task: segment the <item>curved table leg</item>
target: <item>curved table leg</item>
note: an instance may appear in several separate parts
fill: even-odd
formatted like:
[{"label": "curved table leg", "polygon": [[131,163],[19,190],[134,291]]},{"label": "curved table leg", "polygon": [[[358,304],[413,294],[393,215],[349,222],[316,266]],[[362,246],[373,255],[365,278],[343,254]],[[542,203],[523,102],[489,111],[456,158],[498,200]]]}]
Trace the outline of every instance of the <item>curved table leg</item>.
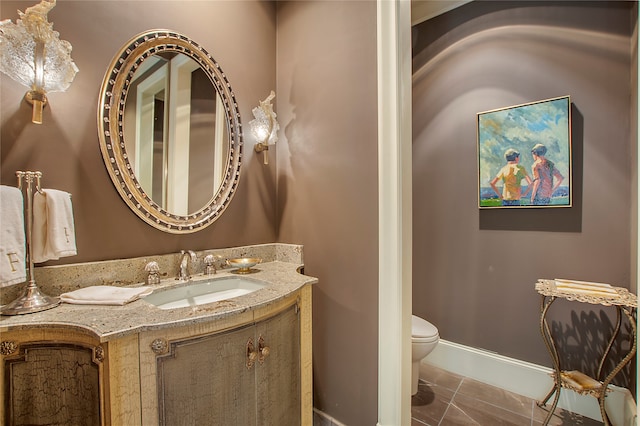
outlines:
[{"label": "curved table leg", "polygon": [[545,406],[551,396],[555,393],[554,400],[544,421],[543,422],[543,426],[547,426],[558,404],[560,395],[561,385],[561,371],[559,358],[546,318],[547,312],[555,299],[552,295],[547,301],[547,297],[542,295],[541,310],[540,329],[544,342],[551,357],[554,367],[554,386],[543,400],[536,404],[541,407]]},{"label": "curved table leg", "polygon": [[[601,393],[598,398],[601,414],[603,421],[606,426],[611,425],[605,409],[605,400],[608,386],[613,379],[635,355],[637,349],[636,328],[636,320],[633,315],[634,311],[632,308],[628,308],[621,306],[616,306],[617,310],[617,326],[611,341],[616,337],[620,328],[621,318],[621,311],[625,314],[628,320],[632,330],[631,336],[632,340],[632,347],[628,353],[618,364],[604,380],[602,383]],[[610,345],[604,355],[602,363],[608,354],[610,347]],[[600,371],[598,371],[598,375],[600,375]]]}]

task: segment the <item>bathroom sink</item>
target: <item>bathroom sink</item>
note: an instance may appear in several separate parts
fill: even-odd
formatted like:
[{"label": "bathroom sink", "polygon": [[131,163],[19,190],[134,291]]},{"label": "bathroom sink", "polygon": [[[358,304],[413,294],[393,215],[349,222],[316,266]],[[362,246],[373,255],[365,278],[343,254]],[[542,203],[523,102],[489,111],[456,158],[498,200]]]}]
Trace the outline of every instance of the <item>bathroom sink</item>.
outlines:
[{"label": "bathroom sink", "polygon": [[218,301],[225,300],[248,294],[265,287],[266,284],[251,280],[237,277],[228,277],[224,278],[220,278],[196,281],[186,285],[151,294],[142,298],[145,301],[156,306],[161,309],[170,309],[201,305]]}]

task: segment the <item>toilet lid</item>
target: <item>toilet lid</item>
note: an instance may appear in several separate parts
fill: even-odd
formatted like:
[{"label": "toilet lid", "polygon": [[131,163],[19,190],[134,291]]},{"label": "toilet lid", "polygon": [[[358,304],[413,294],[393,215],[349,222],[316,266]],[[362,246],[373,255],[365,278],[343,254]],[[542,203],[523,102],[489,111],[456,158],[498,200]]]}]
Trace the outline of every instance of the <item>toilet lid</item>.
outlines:
[{"label": "toilet lid", "polygon": [[436,327],[427,321],[419,317],[412,315],[412,337],[416,337],[423,338],[436,336],[438,335],[438,331]]}]

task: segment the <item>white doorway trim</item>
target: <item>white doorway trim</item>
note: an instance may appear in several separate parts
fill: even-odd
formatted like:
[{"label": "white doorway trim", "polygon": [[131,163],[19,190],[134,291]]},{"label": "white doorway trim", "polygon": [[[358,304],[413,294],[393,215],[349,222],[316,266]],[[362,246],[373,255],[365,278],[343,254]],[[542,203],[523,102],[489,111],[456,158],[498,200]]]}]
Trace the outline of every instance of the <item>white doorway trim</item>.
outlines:
[{"label": "white doorway trim", "polygon": [[378,426],[408,425],[411,421],[411,339],[412,245],[412,178],[411,155],[412,148],[411,125],[411,2],[407,0],[377,0],[378,135],[379,290],[378,319]]}]

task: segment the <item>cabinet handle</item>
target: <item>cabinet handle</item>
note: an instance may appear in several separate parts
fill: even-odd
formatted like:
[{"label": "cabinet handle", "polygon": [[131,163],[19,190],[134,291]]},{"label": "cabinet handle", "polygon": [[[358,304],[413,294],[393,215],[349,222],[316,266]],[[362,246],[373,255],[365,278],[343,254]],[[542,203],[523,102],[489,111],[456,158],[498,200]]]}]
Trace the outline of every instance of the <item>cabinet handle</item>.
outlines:
[{"label": "cabinet handle", "polygon": [[258,358],[258,354],[255,350],[254,344],[252,339],[250,338],[247,343],[246,348],[246,354],[247,360],[246,365],[247,369],[251,369],[254,364],[256,359]]},{"label": "cabinet handle", "polygon": [[264,337],[260,336],[258,342],[259,346],[258,349],[259,353],[259,357],[258,359],[261,364],[264,362],[265,358],[269,356],[270,352],[270,348],[265,345]]}]

